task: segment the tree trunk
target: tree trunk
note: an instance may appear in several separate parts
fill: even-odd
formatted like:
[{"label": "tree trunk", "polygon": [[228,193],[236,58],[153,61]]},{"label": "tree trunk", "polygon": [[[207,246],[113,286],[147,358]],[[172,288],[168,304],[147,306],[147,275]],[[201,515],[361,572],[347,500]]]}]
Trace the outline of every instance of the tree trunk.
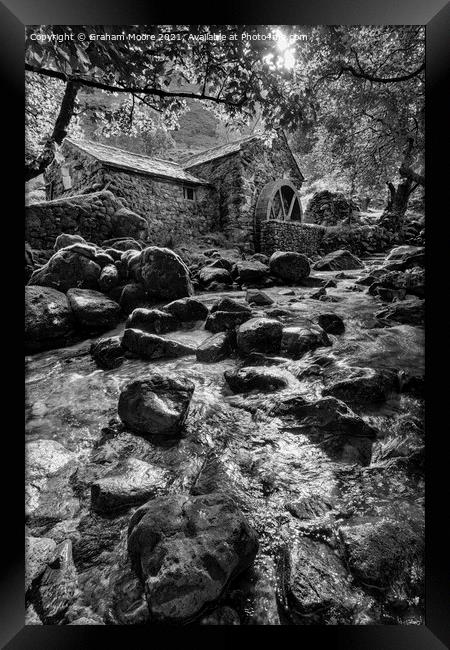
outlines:
[{"label": "tree trunk", "polygon": [[419,174],[413,171],[410,166],[414,141],[409,138],[404,154],[404,158],[399,169],[399,174],[402,179],[396,188],[392,182],[386,182],[389,192],[387,204],[381,219],[381,224],[388,229],[396,232],[400,230],[403,224],[403,219],[407,209],[409,199],[411,195],[419,185],[425,186],[425,179],[423,174]]},{"label": "tree trunk", "polygon": [[54,159],[55,151],[55,144],[60,145],[67,134],[67,131],[74,112],[76,99],[79,87],[79,83],[72,81],[68,81],[65,90],[60,109],[51,135],[45,143],[42,153],[34,160],[30,163],[25,165],[25,181],[28,181],[42,174]]}]

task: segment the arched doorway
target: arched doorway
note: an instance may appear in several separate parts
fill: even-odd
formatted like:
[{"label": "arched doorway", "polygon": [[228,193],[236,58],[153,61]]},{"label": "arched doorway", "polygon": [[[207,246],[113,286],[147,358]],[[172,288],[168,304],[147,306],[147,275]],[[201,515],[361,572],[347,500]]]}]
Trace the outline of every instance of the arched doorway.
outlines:
[{"label": "arched doorway", "polygon": [[271,182],[264,186],[258,198],[255,209],[254,226],[254,245],[256,251],[260,251],[261,243],[260,236],[261,222],[269,220],[288,221],[302,221],[303,213],[300,198],[294,185],[289,181],[285,179],[280,179]]},{"label": "arched doorway", "polygon": [[255,216],[257,221],[261,221],[271,219],[287,221],[302,221],[302,210],[300,198],[294,185],[289,181],[282,179],[267,184],[261,192],[256,205]]}]

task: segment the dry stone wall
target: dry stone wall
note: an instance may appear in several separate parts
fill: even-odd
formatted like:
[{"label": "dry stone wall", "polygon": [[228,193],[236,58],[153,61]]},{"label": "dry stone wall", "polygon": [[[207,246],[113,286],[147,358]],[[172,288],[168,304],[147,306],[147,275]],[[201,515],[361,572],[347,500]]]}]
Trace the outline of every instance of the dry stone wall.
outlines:
[{"label": "dry stone wall", "polygon": [[293,222],[285,221],[269,220],[261,223],[261,248],[263,253],[269,256],[277,250],[286,251],[294,251],[303,253],[309,256],[316,255],[321,247],[321,243],[326,231],[326,227],[292,221]]},{"label": "dry stone wall", "polygon": [[25,207],[25,239],[33,249],[44,250],[52,249],[58,235],[64,233],[80,235],[88,241],[98,244],[107,239],[127,236],[138,239],[147,239],[147,224],[143,218],[127,209],[123,205],[110,191],[103,191],[89,194],[75,196],[31,204]]}]

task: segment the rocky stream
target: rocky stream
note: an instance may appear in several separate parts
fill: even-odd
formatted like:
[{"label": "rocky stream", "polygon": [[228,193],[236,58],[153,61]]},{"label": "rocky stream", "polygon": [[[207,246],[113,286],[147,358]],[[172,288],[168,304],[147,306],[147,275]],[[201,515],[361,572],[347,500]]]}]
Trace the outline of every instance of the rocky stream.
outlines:
[{"label": "rocky stream", "polygon": [[[390,253],[338,264],[342,254],[315,264],[295,282],[295,257],[278,270],[271,258],[272,281],[250,275],[269,260],[238,261],[225,251],[207,252],[195,269],[195,291],[175,302],[154,296],[150,306],[135,302],[108,330],[67,341],[63,347],[30,349],[26,361],[26,446],[27,624],[171,624],[194,625],[423,624],[424,611],[424,399],[423,249],[407,246]],[[83,310],[83,290],[42,282],[43,270],[38,268],[27,287],[31,292],[65,291],[73,309]],[[236,263],[243,283],[223,284],[225,273]]]}]

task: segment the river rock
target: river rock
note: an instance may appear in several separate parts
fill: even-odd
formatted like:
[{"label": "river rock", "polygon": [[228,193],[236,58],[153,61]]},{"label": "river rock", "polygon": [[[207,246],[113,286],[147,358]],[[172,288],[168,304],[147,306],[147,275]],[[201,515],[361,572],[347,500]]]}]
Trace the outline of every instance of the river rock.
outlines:
[{"label": "river rock", "polygon": [[252,317],[250,309],[249,312],[245,311],[238,311],[234,312],[230,311],[214,311],[209,314],[205,322],[205,330],[215,333],[233,330],[240,325]]},{"label": "river rock", "polygon": [[253,303],[260,306],[271,305],[274,303],[274,300],[266,293],[257,289],[248,289],[246,293],[246,298],[245,298],[248,303]]},{"label": "river rock", "polygon": [[332,313],[325,313],[319,315],[316,320],[318,324],[325,332],[330,334],[337,335],[344,333],[345,329],[345,325],[342,318],[336,314]]},{"label": "river rock", "polygon": [[303,537],[298,539],[290,550],[285,549],[278,566],[280,585],[279,597],[289,619],[295,624],[353,624],[353,615],[357,602],[351,589],[345,568],[341,561],[326,544]]},{"label": "river rock", "polygon": [[190,322],[202,320],[205,320],[209,312],[208,308],[200,301],[194,298],[183,298],[171,302],[167,304],[162,309],[170,314],[180,322]]},{"label": "river rock", "polygon": [[34,285],[52,287],[63,292],[76,287],[88,289],[97,289],[101,270],[100,266],[85,256],[72,251],[68,249],[62,249],[53,255],[45,265],[34,271],[29,281],[29,285]]},{"label": "river rock", "polygon": [[207,266],[200,270],[198,277],[201,283],[206,287],[214,283],[229,285],[231,285],[233,281],[232,277],[228,271],[224,268]]},{"label": "river rock", "polygon": [[122,462],[116,467],[91,485],[91,503],[94,510],[100,513],[110,513],[120,509],[142,504],[149,499],[161,494],[167,488],[168,476],[166,471],[156,466],[131,457]]},{"label": "river rock", "polygon": [[204,340],[199,346],[196,351],[196,356],[198,361],[204,363],[212,363],[217,362],[229,356],[232,350],[233,337],[231,332],[220,332]]},{"label": "river rock", "polygon": [[163,376],[159,374],[153,374],[147,379],[130,382],[121,390],[118,406],[118,414],[123,423],[132,430],[145,436],[161,435],[166,436],[179,435],[186,419],[190,403],[195,386],[192,382],[184,378],[175,378]]},{"label": "river rock", "polygon": [[121,337],[118,336],[114,337],[109,337],[92,343],[90,349],[90,354],[99,368],[106,370],[117,368],[122,364],[125,358],[124,355],[125,351],[121,343]]},{"label": "river rock", "polygon": [[235,393],[243,393],[255,390],[263,392],[270,392],[288,387],[291,383],[295,382],[295,378],[288,372],[275,367],[266,367],[260,366],[252,367],[248,366],[235,370],[228,370],[224,372],[224,377],[231,390]]},{"label": "river rock", "polygon": [[103,246],[113,246],[113,248],[120,251],[133,250],[137,250],[139,251],[143,249],[141,243],[131,238],[115,238],[113,239],[106,240],[102,242]]},{"label": "river rock", "polygon": [[123,287],[119,301],[120,307],[125,314],[130,314],[134,309],[148,305],[148,298],[145,290],[142,284],[138,283],[129,283]]},{"label": "river rock", "polygon": [[425,248],[421,246],[416,246],[404,245],[392,249],[386,258],[384,267],[393,270],[403,271],[416,266],[424,266],[425,262]]},{"label": "river rock", "polygon": [[166,358],[175,358],[188,355],[195,354],[196,350],[195,348],[170,339],[164,338],[158,335],[144,332],[140,330],[130,328],[126,328],[122,340],[122,346],[126,349],[139,357],[149,359]]},{"label": "river rock", "polygon": [[360,405],[381,402],[385,401],[392,391],[399,391],[399,381],[397,372],[393,370],[378,370],[371,368],[349,368],[345,378],[334,382],[321,391],[323,396],[331,396],[348,403]]},{"label": "river rock", "polygon": [[216,258],[213,262],[208,262],[208,260],[205,256],[205,260],[207,261],[207,266],[211,268],[217,268],[226,269],[230,274],[232,270],[234,265],[233,261],[230,259],[225,258],[221,257]]},{"label": "river rock", "polygon": [[291,424],[300,424],[299,434],[307,435],[310,440],[320,445],[332,458],[344,463],[359,463],[367,466],[371,460],[372,442],[376,437],[376,431],[354,412],[343,402],[333,397],[328,396],[312,402],[306,402],[303,397],[294,395],[279,399],[271,409],[270,414],[281,417]]},{"label": "river rock", "polygon": [[253,351],[271,353],[279,351],[283,327],[278,320],[266,318],[252,318],[239,326],[237,333],[237,345],[240,352],[247,354]]},{"label": "river rock", "polygon": [[73,332],[74,322],[73,315],[67,297],[57,289],[37,286],[26,286],[25,291],[25,343],[26,351],[33,352],[54,348],[67,342]]},{"label": "river rock", "polygon": [[126,322],[126,328],[138,329],[148,333],[155,333],[160,334],[176,330],[178,327],[178,322],[171,313],[157,309],[137,308],[131,313]]},{"label": "river rock", "polygon": [[72,556],[72,544],[70,540],[65,540],[56,548],[54,561],[46,568],[41,579],[38,591],[38,595],[43,616],[44,623],[49,624],[56,624],[61,620],[64,614],[77,596],[78,592],[78,578]]},{"label": "river rock", "polygon": [[346,250],[338,250],[330,253],[313,264],[313,269],[323,271],[333,271],[352,270],[362,268],[364,268],[364,264],[355,256],[350,252]]},{"label": "river rock", "polygon": [[101,291],[107,293],[116,286],[118,285],[119,281],[119,275],[116,266],[113,264],[109,264],[103,267],[99,279],[99,287]]},{"label": "river rock", "polygon": [[54,246],[54,251],[58,251],[63,248],[65,248],[73,244],[78,243],[87,244],[86,240],[80,235],[74,234],[69,234],[63,233],[56,238]]},{"label": "river rock", "polygon": [[275,251],[270,258],[269,265],[271,274],[290,284],[295,284],[300,283],[310,275],[310,266],[308,258],[304,254],[291,251]]},{"label": "river rock", "polygon": [[425,317],[424,300],[414,297],[399,302],[395,302],[391,305],[375,313],[375,317],[380,320],[389,322],[389,324],[393,322],[412,325],[423,325]]},{"label": "river rock", "polygon": [[194,292],[190,278],[188,269],[179,256],[169,249],[152,246],[146,248],[141,252],[138,271],[138,278],[149,296],[156,299],[166,299],[170,300],[187,296],[191,296]]},{"label": "river rock", "polygon": [[33,582],[42,575],[47,565],[54,558],[56,547],[56,543],[53,539],[44,537],[36,538],[38,537],[27,536],[25,540],[25,590],[27,591]]},{"label": "river rock", "polygon": [[212,314],[219,311],[224,312],[233,312],[244,313],[249,315],[253,314],[251,308],[247,305],[235,299],[226,297],[221,298],[212,305],[210,312]]},{"label": "river rock", "polygon": [[101,293],[97,291],[85,289],[70,289],[67,293],[67,297],[69,301],[75,320],[82,329],[93,331],[102,331],[114,328],[118,323],[120,319],[120,306],[114,301],[108,298]]},{"label": "river rock", "polygon": [[423,299],[425,292],[425,270],[419,267],[415,267],[404,272],[398,271],[391,271],[380,275],[368,289],[369,294],[374,295],[379,287],[387,288],[397,291],[402,291],[406,294],[414,295]]},{"label": "river rock", "polygon": [[280,348],[280,354],[295,359],[299,359],[307,352],[322,346],[330,346],[331,342],[326,333],[320,326],[293,326],[282,328],[282,334]]},{"label": "river rock", "polygon": [[396,581],[410,582],[414,574],[411,570],[415,564],[422,565],[424,548],[424,530],[421,522],[409,521],[405,518],[400,521],[382,517],[376,518],[371,517],[359,523],[342,526],[339,530],[339,536],[342,543],[347,563],[353,574],[364,586],[378,590],[387,590]]},{"label": "river rock", "polygon": [[136,511],[130,521],[128,544],[129,555],[137,572],[145,582],[147,599],[151,622],[167,624],[177,624],[189,622],[201,616],[205,608],[215,602],[225,591],[230,581],[248,567],[254,560],[258,548],[257,537],[238,508],[228,496],[217,492],[198,496],[175,495],[153,499]]},{"label": "river rock", "polygon": [[236,278],[236,281],[240,284],[261,284],[267,279],[269,272],[269,267],[255,260],[245,260],[236,262],[233,268],[233,273]]}]

